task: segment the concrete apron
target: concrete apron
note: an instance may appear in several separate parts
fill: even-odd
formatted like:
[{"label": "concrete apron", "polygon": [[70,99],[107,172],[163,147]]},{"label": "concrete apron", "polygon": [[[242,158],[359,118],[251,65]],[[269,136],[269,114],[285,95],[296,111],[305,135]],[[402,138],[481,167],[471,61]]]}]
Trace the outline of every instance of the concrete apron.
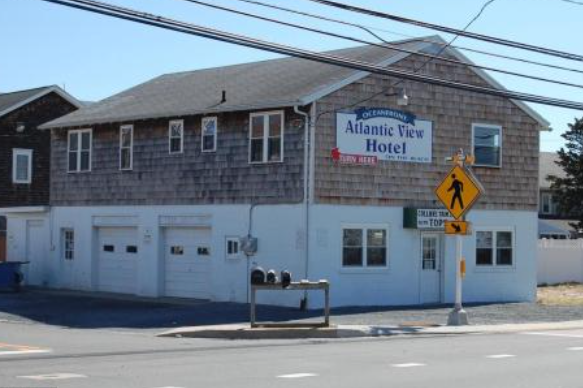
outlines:
[{"label": "concrete apron", "polygon": [[570,321],[546,323],[509,324],[495,325],[457,326],[380,326],[358,325],[334,325],[322,328],[295,328],[291,327],[265,328],[251,328],[247,325],[242,324],[186,327],[175,329],[158,334],[158,337],[194,338],[243,340],[264,339],[328,339],[397,336],[412,335],[443,335],[466,334],[497,334],[547,330],[560,330],[583,329],[583,321]]}]

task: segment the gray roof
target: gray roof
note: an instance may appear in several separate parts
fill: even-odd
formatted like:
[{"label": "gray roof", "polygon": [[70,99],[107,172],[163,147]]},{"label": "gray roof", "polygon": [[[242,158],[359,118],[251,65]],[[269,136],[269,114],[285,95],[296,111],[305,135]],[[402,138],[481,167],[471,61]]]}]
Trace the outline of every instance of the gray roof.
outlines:
[{"label": "gray roof", "polygon": [[[304,106],[370,73],[293,57],[163,75],[62,117],[40,126],[41,129],[88,126],[90,125],[158,118],[168,118],[206,113],[276,108],[298,105]],[[410,55],[378,46],[366,45],[327,52],[331,54],[384,66],[388,66]],[[439,35],[421,38],[390,42],[414,52],[435,50],[435,43],[440,44],[445,42]],[[548,127],[548,122],[524,103],[512,100],[543,127]],[[503,87],[483,71],[474,68],[477,74],[496,89]],[[457,50],[449,47],[447,51],[463,61],[471,62]],[[226,103],[220,104],[222,90],[226,91]]]},{"label": "gray roof", "polygon": [[45,86],[36,88],[17,91],[6,93],[0,93],[0,117],[5,115],[39,98],[54,92],[78,108],[82,106],[80,102],[61,88],[55,85]]},{"label": "gray roof", "polygon": [[48,86],[36,88],[6,93],[0,93],[0,113],[8,110],[14,106],[16,106],[25,101],[47,89],[51,87]]},{"label": "gray roof", "polygon": [[547,179],[548,175],[553,175],[564,178],[565,174],[562,168],[555,163],[559,158],[557,153],[553,152],[541,152],[539,160],[539,184],[540,188],[546,189],[550,189],[550,183]]},{"label": "gray roof", "polygon": [[569,224],[577,221],[573,220],[546,219],[538,219],[538,227],[539,235],[543,234],[552,235],[560,235],[569,236],[577,230]]},{"label": "gray roof", "polygon": [[[272,108],[306,104],[305,98],[342,81],[355,74],[364,72],[296,58],[285,57],[278,59],[214,68],[163,75],[45,124],[39,128],[69,127],[152,118],[172,117],[205,113]],[[378,64],[389,60],[394,57],[402,57],[400,52],[376,46],[360,46],[328,52],[332,54]],[[411,50],[416,50],[431,45],[414,39],[392,43]],[[226,91],[226,103],[218,105],[223,91]]]}]

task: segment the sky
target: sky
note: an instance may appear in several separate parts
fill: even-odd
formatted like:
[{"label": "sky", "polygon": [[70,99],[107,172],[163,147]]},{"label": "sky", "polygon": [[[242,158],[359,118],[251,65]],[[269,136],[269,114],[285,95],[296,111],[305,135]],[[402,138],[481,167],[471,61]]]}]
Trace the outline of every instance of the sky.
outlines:
[{"label": "sky", "polygon": [[[0,93],[52,84],[60,85],[80,100],[97,101],[163,74],[275,58],[279,55],[105,17],[38,0],[0,0]],[[547,47],[583,55],[583,42],[580,38],[580,22],[583,16],[583,7],[563,0],[495,0],[471,27],[470,31]],[[353,42],[318,35],[202,7],[183,0],[107,0],[112,3],[205,26],[316,51],[354,46]],[[486,0],[340,0],[346,3],[456,28],[463,28],[479,11]],[[311,12],[389,31],[380,33],[387,40],[404,39],[399,34],[418,36],[435,35],[436,31],[334,9],[305,0],[262,0],[274,4]],[[538,82],[496,73],[491,73],[506,89],[583,102],[582,89]],[[575,117],[583,117],[583,112],[561,108],[532,104],[533,108],[549,121],[553,131],[541,133],[541,151],[555,151],[565,144],[560,136]],[[358,29],[309,19],[242,3],[236,0],[206,0],[213,3],[370,40],[370,36]],[[470,59],[479,64],[529,74],[583,84],[583,74],[561,71],[465,52]],[[583,70],[582,63],[500,46],[460,37],[454,44]],[[446,40],[452,35],[442,34]]]}]

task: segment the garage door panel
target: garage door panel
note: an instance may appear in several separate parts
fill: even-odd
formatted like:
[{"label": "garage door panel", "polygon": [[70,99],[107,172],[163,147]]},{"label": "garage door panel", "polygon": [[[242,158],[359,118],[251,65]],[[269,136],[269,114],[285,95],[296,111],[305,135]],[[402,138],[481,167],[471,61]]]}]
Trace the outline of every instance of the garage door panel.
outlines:
[{"label": "garage door panel", "polygon": [[210,249],[211,237],[212,233],[210,228],[166,228],[165,233],[164,260],[165,260],[165,294],[168,296],[202,298],[204,299],[209,297],[212,250],[210,255],[199,255],[199,248],[202,247]]},{"label": "garage door panel", "polygon": [[137,267],[138,253],[127,252],[129,246],[137,248],[137,228],[111,227],[107,228],[98,228],[98,235],[99,250],[98,259],[98,288],[102,291],[135,294],[137,287]]}]

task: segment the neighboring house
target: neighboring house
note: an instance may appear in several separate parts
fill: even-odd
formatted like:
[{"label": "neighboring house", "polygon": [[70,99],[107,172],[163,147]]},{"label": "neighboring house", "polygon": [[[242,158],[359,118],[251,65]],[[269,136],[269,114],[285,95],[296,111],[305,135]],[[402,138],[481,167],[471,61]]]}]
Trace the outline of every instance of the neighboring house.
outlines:
[{"label": "neighboring house", "polygon": [[0,261],[5,260],[6,256],[6,219],[4,214],[12,207],[27,207],[28,211],[41,210],[49,204],[50,160],[50,134],[45,131],[40,131],[36,128],[41,124],[69,113],[79,108],[81,104],[73,97],[57,86],[48,86],[38,88],[7,93],[0,93]]},{"label": "neighboring house", "polygon": [[[452,166],[445,159],[462,148],[477,155],[474,171],[486,192],[468,216],[474,234],[464,239],[463,254],[467,261],[464,295],[466,302],[535,300],[538,187],[539,131],[548,129],[548,122],[522,102],[406,81],[387,91],[396,79],[294,58],[282,59],[164,75],[42,126],[52,136],[51,213],[42,224],[31,224],[27,214],[11,214],[9,225],[12,257],[29,258],[34,269],[30,282],[57,287],[144,295],[182,297],[241,302],[247,301],[249,269],[255,265],[293,272],[293,279],[330,280],[332,305],[403,305],[446,302],[454,300],[455,242],[443,234],[444,212],[440,210],[433,191]],[[461,65],[441,62],[374,46],[362,46],[332,52],[337,55],[386,66],[411,70],[425,63],[423,72],[437,77],[491,87],[502,87],[484,72]],[[304,294],[291,292],[261,293],[260,302],[298,306]],[[394,42],[411,50],[435,53],[442,47],[423,40]],[[309,307],[322,306],[322,296],[310,294]],[[399,96],[398,88],[404,88],[410,100],[407,107]],[[451,57],[468,60],[450,47],[445,51]],[[38,236],[35,244],[26,245],[25,236]]]},{"label": "neighboring house", "polygon": [[551,189],[551,183],[548,179],[549,175],[560,177],[565,177],[564,170],[555,163],[560,159],[557,153],[549,152],[540,152],[539,183],[540,188],[539,201],[539,238],[556,239],[567,239],[580,237],[578,236],[582,235],[569,224],[575,221],[559,209],[556,196]]}]

